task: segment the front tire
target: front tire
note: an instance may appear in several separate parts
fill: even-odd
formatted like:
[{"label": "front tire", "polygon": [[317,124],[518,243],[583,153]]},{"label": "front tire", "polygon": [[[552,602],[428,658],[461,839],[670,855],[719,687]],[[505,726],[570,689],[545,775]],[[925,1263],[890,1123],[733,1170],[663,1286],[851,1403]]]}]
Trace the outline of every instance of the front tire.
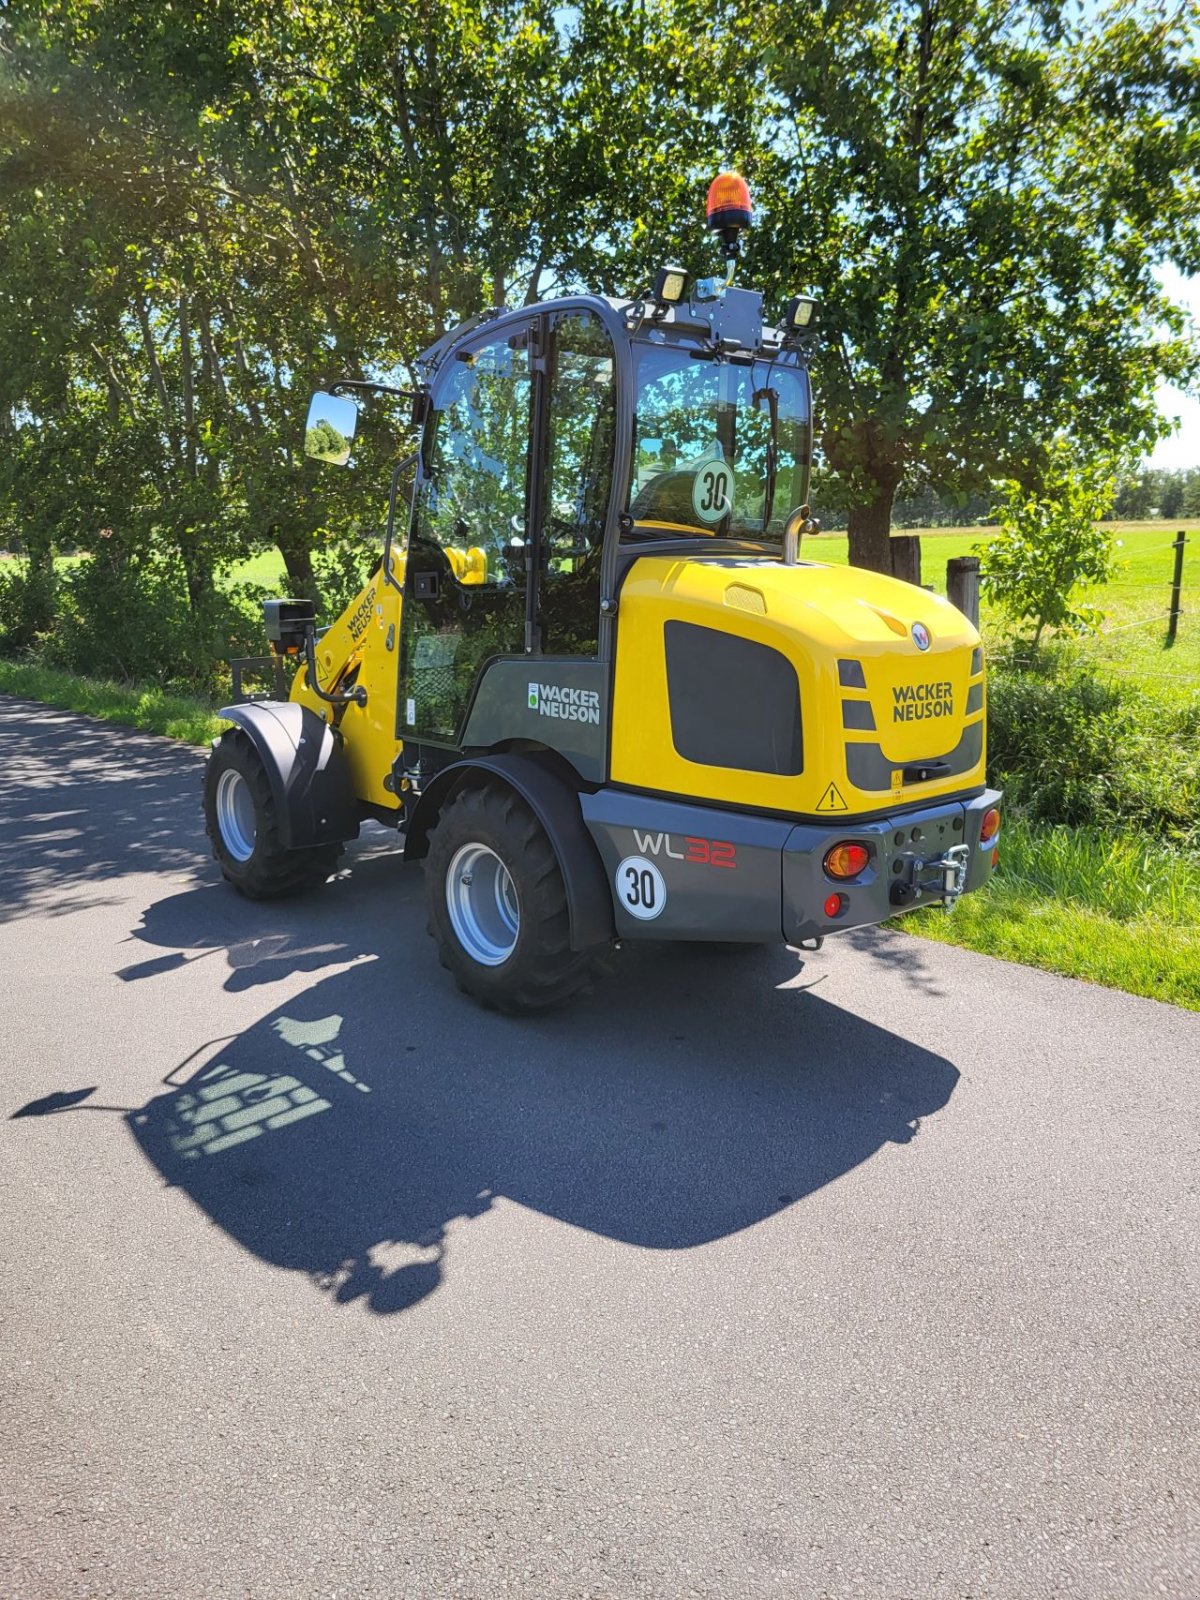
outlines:
[{"label": "front tire", "polygon": [[323,883],[330,875],[344,847],[337,843],[296,850],[286,849],[280,843],[278,813],[266,768],[248,735],[235,727],[224,732],[209,758],[204,778],[204,809],[206,830],[222,874],[239,892],[252,899],[280,898]]},{"label": "front tire", "polygon": [[432,833],[425,867],[430,934],[436,939],[442,964],[452,973],[460,989],[487,1007],[518,1014],[552,1010],[587,990],[604,966],[610,945],[583,952],[571,950],[569,906],[562,874],[550,840],[530,808],[505,784],[460,789],[446,804]]}]

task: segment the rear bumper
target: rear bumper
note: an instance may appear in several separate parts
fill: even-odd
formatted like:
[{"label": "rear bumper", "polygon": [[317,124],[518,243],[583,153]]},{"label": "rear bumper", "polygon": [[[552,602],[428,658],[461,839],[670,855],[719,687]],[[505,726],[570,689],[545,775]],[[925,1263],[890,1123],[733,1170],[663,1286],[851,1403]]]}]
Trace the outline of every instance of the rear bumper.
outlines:
[{"label": "rear bumper", "polygon": [[[985,812],[1001,802],[1001,793],[989,789],[971,799],[946,801],[858,825],[852,821],[833,827],[795,826],[782,851],[783,933],[788,944],[856,927],[877,924],[898,913],[943,902],[942,874],[937,865],[949,850],[963,845],[967,852],[962,893],[980,888],[990,879],[998,835],[982,846],[979,835]],[[871,852],[871,864],[854,882],[840,883],[826,875],[822,862],[831,845],[844,841],[862,842]],[[843,909],[835,919],[824,916],[824,902],[835,891],[843,897]]]},{"label": "rear bumper", "polygon": [[[981,887],[991,875],[995,839],[981,847],[979,836],[984,813],[1001,800],[997,791],[896,810],[895,814],[856,822],[853,818],[816,824],[660,800],[631,791],[607,788],[579,796],[585,821],[601,855],[613,900],[616,931],[621,938],[674,939],[795,943],[881,922],[899,912],[942,901],[941,874],[935,864],[949,848],[966,847],[965,893]],[[870,850],[870,864],[854,882],[838,882],[824,873],[824,857],[834,843],[858,841]],[[825,902],[836,891],[844,900],[837,917],[825,916]]]}]

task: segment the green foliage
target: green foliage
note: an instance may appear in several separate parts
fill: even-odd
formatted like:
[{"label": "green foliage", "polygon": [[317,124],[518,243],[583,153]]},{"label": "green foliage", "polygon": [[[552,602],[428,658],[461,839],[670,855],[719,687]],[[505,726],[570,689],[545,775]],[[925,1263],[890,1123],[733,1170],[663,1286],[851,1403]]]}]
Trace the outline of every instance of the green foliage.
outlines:
[{"label": "green foliage", "polygon": [[150,683],[193,691],[214,692],[227,677],[224,664],[230,656],[262,653],[261,589],[247,584],[207,591],[196,605],[189,605],[179,560],[155,554],[129,558],[116,549],[106,549],[101,555],[82,559],[62,579],[62,601],[54,630],[41,640],[41,657],[48,666],[130,682]]},{"label": "green foliage", "polygon": [[981,583],[987,599],[997,605],[1018,628],[1028,623],[1032,630],[1031,647],[1036,649],[1047,626],[1067,635],[1097,628],[1103,613],[1081,602],[1079,594],[1086,586],[1104,584],[1114,568],[1111,535],[1096,524],[1110,510],[1116,479],[1111,463],[1074,461],[1070,448],[1061,441],[1055,445],[1040,489],[1032,492],[1013,479],[1003,484],[1003,496],[997,511],[1000,526],[997,535],[979,548]]},{"label": "green foliage", "polygon": [[1012,665],[994,657],[988,682],[988,758],[990,779],[1005,788],[1008,803],[1034,821],[1141,831],[1144,835],[1175,845],[1200,849],[1200,691],[1185,700],[1169,701],[1137,687],[1105,679],[1095,668],[1067,651],[1043,651],[1033,665]]},{"label": "green foliage", "polygon": [[1195,133],[1197,78],[1193,7],[1171,13],[1130,0],[1102,7],[1010,6],[1002,0],[860,0],[819,11],[803,6],[761,8],[745,2],[745,77],[760,73],[764,87],[754,106],[756,140],[745,162],[764,212],[750,248],[750,274],[773,282],[780,297],[801,287],[818,292],[830,340],[817,361],[826,460],[850,491],[851,560],[887,568],[887,512],[902,481],[913,494],[925,483],[968,495],[1005,476],[1035,487],[1046,465],[1045,442],[1063,433],[1093,449],[1152,441],[1160,428],[1154,399],[1155,373],[1192,371],[1195,351],[1149,268],[1172,257],[1190,271],[1200,256]]},{"label": "green foliage", "polygon": [[406,423],[373,417],[362,431],[355,473],[330,473],[303,458],[303,410],[309,387],[332,376],[410,376],[414,353],[447,326],[487,305],[578,288],[631,291],[668,257],[711,271],[716,253],[700,221],[704,186],[714,167],[739,161],[754,183],[758,211],[741,278],[764,287],[773,308],[800,286],[821,294],[828,340],[816,352],[827,476],[849,516],[854,560],[879,563],[897,485],[918,505],[932,488],[967,507],[997,475],[1038,486],[1050,437],[1145,443],[1156,433],[1155,380],[1188,378],[1196,354],[1151,268],[1168,258],[1190,271],[1200,262],[1194,0],[1167,16],[1146,0],[1012,8],[998,0],[850,0],[832,9],[751,6],[748,0],[589,0],[564,8],[533,0],[434,0],[417,7],[251,1],[171,7],[135,0],[12,0],[0,10],[0,541],[42,556],[53,546],[96,553],[101,532],[174,574],[197,637],[220,571],[270,545],[280,548],[293,593],[317,591],[316,552],[383,517],[389,464],[412,442]]},{"label": "green foliage", "polygon": [[1113,512],[1117,518],[1145,520],[1158,518],[1172,520],[1180,518],[1191,519],[1200,516],[1200,467],[1189,471],[1146,468],[1134,473],[1125,474],[1116,494]]},{"label": "green foliage", "polygon": [[0,564],[0,654],[24,654],[35,648],[41,636],[52,627],[56,606],[58,583],[54,559],[28,560]]},{"label": "green foliage", "polygon": [[378,563],[382,544],[382,530],[373,530],[325,542],[314,555],[314,567],[319,599],[319,614],[325,622],[333,622],[363,587],[372,568]]},{"label": "green foliage", "polygon": [[1147,840],[1143,834],[1031,824],[1007,811],[1000,838],[1001,867],[985,892],[965,896],[950,915],[938,910],[916,912],[896,923],[908,932],[1200,1011],[1200,866],[1195,858]]}]

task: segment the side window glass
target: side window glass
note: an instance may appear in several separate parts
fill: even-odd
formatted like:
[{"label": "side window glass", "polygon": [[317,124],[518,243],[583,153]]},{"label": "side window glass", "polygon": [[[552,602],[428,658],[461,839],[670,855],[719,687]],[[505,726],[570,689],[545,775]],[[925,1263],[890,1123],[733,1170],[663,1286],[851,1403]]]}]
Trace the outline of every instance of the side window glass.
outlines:
[{"label": "side window glass", "polygon": [[576,313],[557,318],[553,326],[545,511],[543,525],[541,617],[542,647],[546,654],[594,655],[598,647],[599,575],[605,526],[611,493],[615,434],[615,354],[607,332],[596,316]]},{"label": "side window glass", "polygon": [[415,524],[416,535],[442,547],[455,578],[466,585],[525,586],[526,491],[530,432],[531,380],[527,333],[481,348],[464,359],[455,359],[436,391],[437,422]]}]

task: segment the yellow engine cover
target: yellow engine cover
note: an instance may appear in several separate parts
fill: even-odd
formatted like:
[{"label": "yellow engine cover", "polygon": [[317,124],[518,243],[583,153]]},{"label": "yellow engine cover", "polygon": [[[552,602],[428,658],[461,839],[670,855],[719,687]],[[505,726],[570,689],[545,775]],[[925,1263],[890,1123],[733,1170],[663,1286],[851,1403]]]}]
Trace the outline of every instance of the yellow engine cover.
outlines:
[{"label": "yellow engine cover", "polygon": [[[648,555],[635,563],[620,591],[611,760],[612,781],[656,792],[802,816],[875,813],[897,803],[920,802],[983,785],[985,763],[983,662],[978,632],[950,602],[921,589],[862,569],[742,558],[687,559]],[[787,721],[799,689],[800,723],[792,745],[746,762],[746,752],[779,705]],[[792,671],[767,653],[740,648],[729,640],[746,640],[786,659]],[[771,686],[772,710],[763,705],[763,684]]]}]

